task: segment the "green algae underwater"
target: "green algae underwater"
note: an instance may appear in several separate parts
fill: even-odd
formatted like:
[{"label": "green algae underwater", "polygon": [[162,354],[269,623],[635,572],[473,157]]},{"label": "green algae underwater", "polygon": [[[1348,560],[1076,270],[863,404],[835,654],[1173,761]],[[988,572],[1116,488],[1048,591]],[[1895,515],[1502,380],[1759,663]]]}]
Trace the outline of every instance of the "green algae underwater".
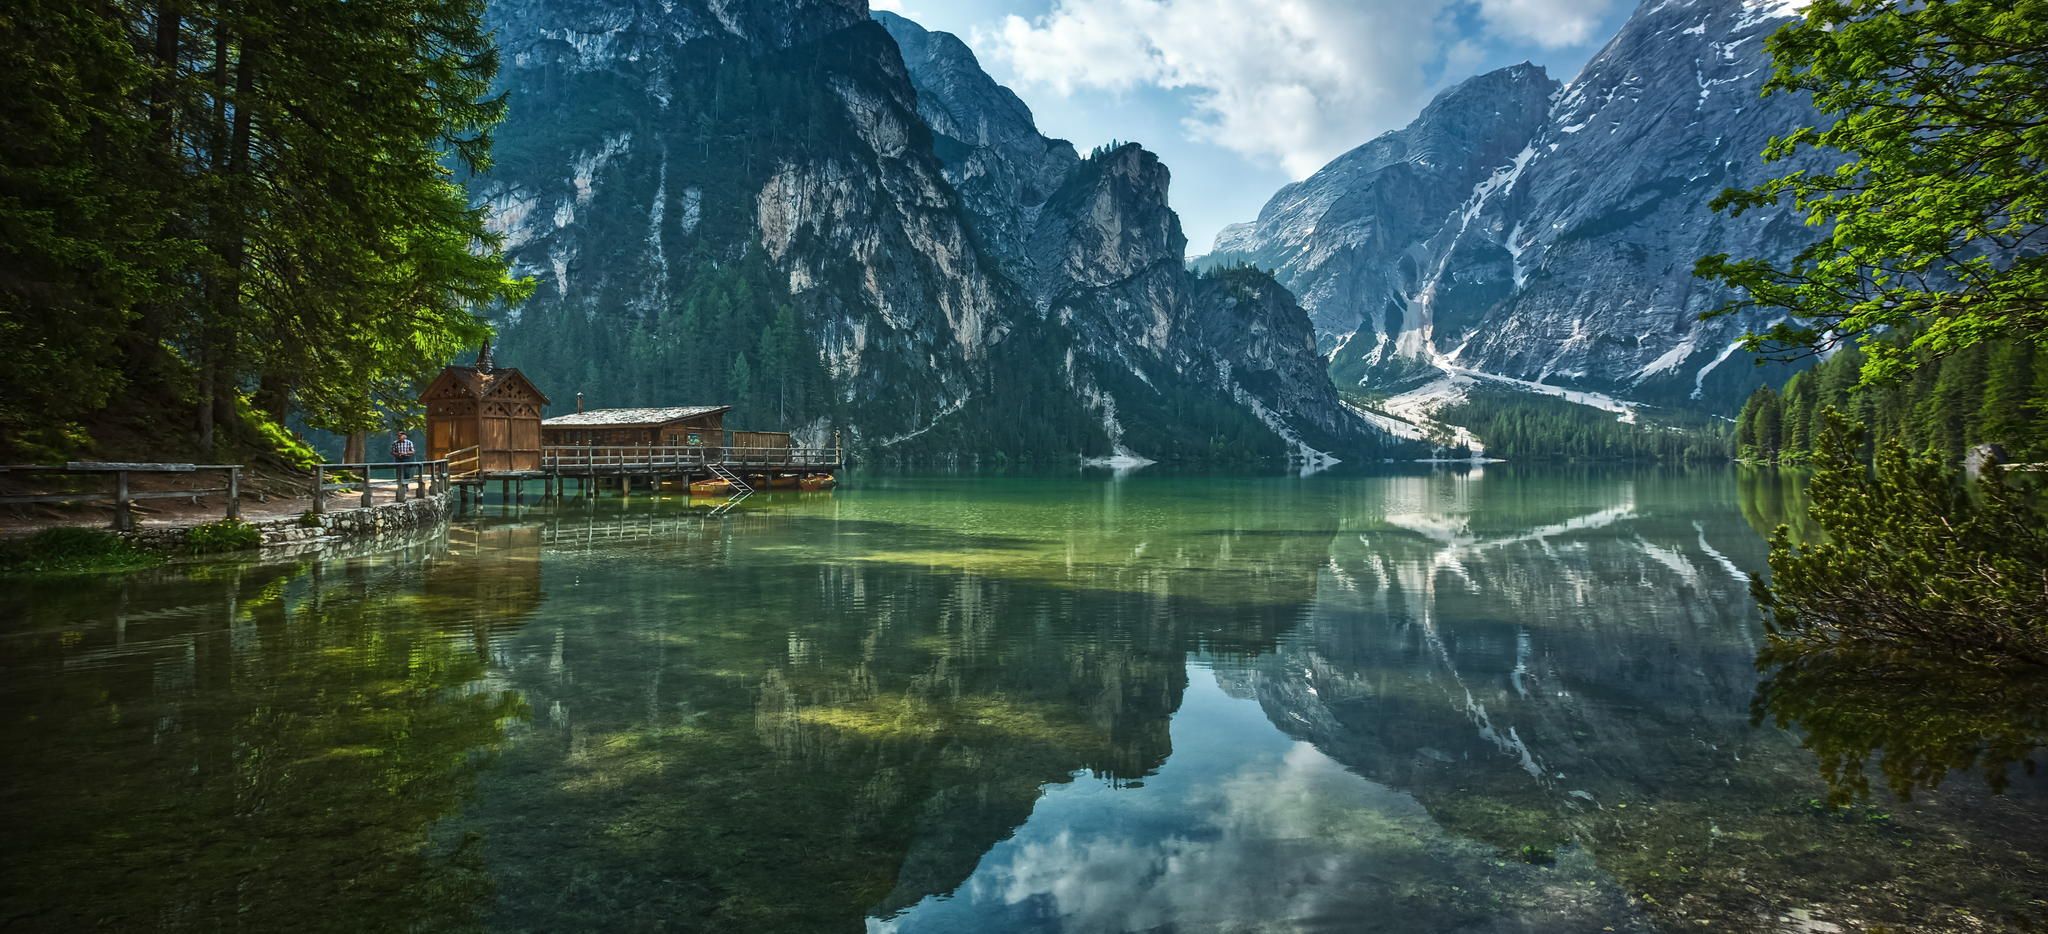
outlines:
[{"label": "green algae underwater", "polygon": [[723,518],[685,497],[486,506],[436,534],[273,560],[172,566],[90,578],[11,579],[0,594],[0,819],[8,829],[0,927],[10,930],[1400,931],[2029,930],[2048,922],[2048,787],[2034,772],[2048,709],[2044,685],[1909,666],[1844,671],[1815,663],[1760,676],[1764,637],[1747,586],[1765,562],[1758,525],[1793,510],[1785,484],[1730,470],[1521,469],[1501,467],[1300,478],[1180,476],[858,477],[834,494],[759,495]]}]

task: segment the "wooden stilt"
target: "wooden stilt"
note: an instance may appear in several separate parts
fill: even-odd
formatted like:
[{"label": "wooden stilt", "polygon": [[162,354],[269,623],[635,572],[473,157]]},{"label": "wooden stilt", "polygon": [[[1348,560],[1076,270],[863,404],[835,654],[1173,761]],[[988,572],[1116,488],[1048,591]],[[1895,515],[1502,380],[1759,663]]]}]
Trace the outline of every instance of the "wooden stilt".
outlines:
[{"label": "wooden stilt", "polygon": [[118,471],[116,475],[114,528],[119,531],[130,531],[133,527],[133,521],[129,491],[128,472]]}]

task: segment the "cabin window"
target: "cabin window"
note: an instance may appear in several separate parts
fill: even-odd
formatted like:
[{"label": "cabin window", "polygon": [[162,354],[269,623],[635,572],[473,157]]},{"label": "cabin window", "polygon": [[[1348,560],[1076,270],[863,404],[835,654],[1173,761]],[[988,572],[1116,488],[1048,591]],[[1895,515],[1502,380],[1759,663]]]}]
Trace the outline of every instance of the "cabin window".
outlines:
[{"label": "cabin window", "polygon": [[702,445],[703,443],[701,434],[696,432],[692,432],[688,434],[688,439],[687,443],[690,445]]}]

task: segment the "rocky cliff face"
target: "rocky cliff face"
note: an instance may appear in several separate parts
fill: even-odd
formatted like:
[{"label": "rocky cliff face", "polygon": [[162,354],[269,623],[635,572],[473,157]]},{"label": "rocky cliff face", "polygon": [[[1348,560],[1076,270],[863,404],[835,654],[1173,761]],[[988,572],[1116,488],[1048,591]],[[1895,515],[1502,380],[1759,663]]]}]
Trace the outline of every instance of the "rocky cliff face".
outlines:
[{"label": "rocky cliff face", "polygon": [[[877,16],[904,50],[923,114],[938,136],[935,151],[971,214],[973,226],[1038,316],[1075,339],[1062,362],[1063,375],[1101,418],[1117,454],[1145,456],[1160,448],[1194,457],[1190,444],[1242,444],[1247,436],[1278,435],[1294,457],[1315,463],[1329,450],[1356,451],[1387,443],[1340,404],[1315,347],[1309,322],[1287,292],[1261,273],[1245,270],[1222,276],[1196,276],[1185,269],[1186,238],[1169,203],[1170,173],[1155,155],[1132,143],[1079,157],[1068,143],[1039,135],[1027,107],[982,71],[969,49],[954,36],[929,32],[904,18],[881,12]],[[1156,425],[1185,425],[1180,438],[1158,438]]]},{"label": "rocky cliff face", "polygon": [[[1274,198],[1256,223],[1226,230],[1217,250],[1273,268],[1301,297],[1333,351],[1332,372],[1342,382],[1397,390],[1442,370],[1596,391],[1656,404],[1730,413],[1760,378],[1736,347],[1737,336],[1758,321],[1697,320],[1728,296],[1689,274],[1695,258],[1714,252],[1787,256],[1802,240],[1797,220],[1763,212],[1736,219],[1711,214],[1706,204],[1724,188],[1749,185],[1786,170],[1758,161],[1768,136],[1811,122],[1811,109],[1799,98],[1758,96],[1771,67],[1762,41],[1793,13],[1785,0],[1657,0],[1644,4],[1576,79],[1553,95],[1539,72],[1524,66],[1476,78],[1443,95],[1411,127],[1370,143]],[[1426,191],[1406,195],[1419,174]]]},{"label": "rocky cliff face", "polygon": [[1425,244],[1499,166],[1509,163],[1543,124],[1558,86],[1542,68],[1525,63],[1467,80],[1437,97],[1408,128],[1384,134],[1340,157],[1308,179],[1280,190],[1252,223],[1230,226],[1220,234],[1210,261],[1238,260],[1273,269],[1309,309],[1328,349],[1349,334],[1364,337],[1370,346],[1399,333]]},{"label": "rocky cliff face", "polygon": [[858,0],[669,0],[656,4],[499,0],[490,13],[505,52],[513,115],[498,133],[498,167],[472,189],[539,292],[505,320],[500,350],[563,400],[581,390],[591,405],[734,401],[744,424],[843,429],[871,453],[910,456],[989,453],[1017,457],[1130,454],[1158,458],[1279,456],[1307,431],[1324,447],[1375,443],[1338,405],[1325,379],[1245,401],[1238,381],[1218,378],[1209,342],[1251,344],[1192,324],[1199,294],[1181,262],[1185,242],[1166,200],[1166,169],[1135,147],[1083,160],[1068,144],[1039,136],[1023,103],[988,77],[958,40],[892,18],[885,31]]}]

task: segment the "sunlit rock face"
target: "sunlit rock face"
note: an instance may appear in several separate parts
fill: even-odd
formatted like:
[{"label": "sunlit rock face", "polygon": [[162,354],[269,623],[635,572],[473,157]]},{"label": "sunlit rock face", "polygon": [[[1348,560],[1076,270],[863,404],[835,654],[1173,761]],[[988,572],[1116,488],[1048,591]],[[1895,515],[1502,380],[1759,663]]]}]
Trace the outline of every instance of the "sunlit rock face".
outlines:
[{"label": "sunlit rock face", "polygon": [[[625,4],[499,0],[489,14],[503,48],[511,117],[497,132],[497,166],[471,188],[537,293],[504,318],[500,350],[562,400],[589,389],[593,406],[689,401],[669,398],[707,367],[730,368],[743,353],[756,373],[769,351],[749,345],[787,304],[827,385],[779,422],[844,427],[851,442],[881,456],[972,454],[1185,458],[1214,452],[1263,457],[1336,449],[1377,453],[1382,440],[1344,412],[1310,352],[1280,361],[1271,348],[1243,360],[1218,353],[1259,343],[1192,304],[1206,293],[1184,269],[1185,240],[1167,200],[1168,169],[1135,145],[1083,159],[1069,144],[1039,135],[1023,102],[989,78],[960,41],[885,14],[878,24],[860,0],[690,0]],[[703,350],[716,317],[739,342]],[[1035,416],[1031,433],[1002,427],[1023,411]],[[701,308],[705,294],[726,296],[713,312]]]},{"label": "sunlit rock face", "polygon": [[1428,376],[1438,362],[1530,380],[1588,388],[1639,400],[1726,413],[1762,378],[1734,346],[1740,333],[1769,319],[1698,321],[1698,314],[1723,305],[1730,293],[1691,276],[1694,260],[1713,252],[1786,258],[1810,232],[1780,212],[1756,212],[1737,219],[1711,213],[1707,204],[1725,188],[1748,186],[1788,170],[1787,164],[1763,165],[1759,155],[1771,135],[1814,123],[1810,105],[1794,95],[1759,96],[1771,68],[1763,40],[1792,16],[1792,5],[1762,0],[1657,0],[1644,4],[1578,76],[1560,88],[1539,70],[1522,65],[1472,79],[1442,95],[1413,125],[1369,143],[1276,195],[1256,222],[1227,229],[1216,244],[1219,257],[1243,258],[1274,269],[1316,320],[1339,383],[1394,389]]},{"label": "sunlit rock face", "polygon": [[[498,166],[474,191],[508,241],[518,270],[537,279],[537,295],[508,319],[505,350],[562,396],[588,382],[611,389],[610,395],[657,391],[672,348],[638,336],[676,317],[686,300],[713,280],[747,277],[749,315],[784,299],[794,305],[828,369],[836,395],[855,405],[854,426],[869,433],[907,432],[920,416],[952,406],[970,394],[975,360],[1002,328],[1004,289],[963,227],[958,200],[941,177],[896,48],[858,2],[607,4],[536,4],[511,0],[493,5],[491,16],[505,51],[512,116],[498,133]],[[624,352],[648,355],[641,387],[605,386],[602,373]],[[910,401],[893,407],[863,404],[887,394]],[[600,398],[597,404],[645,404],[651,398]]]}]

